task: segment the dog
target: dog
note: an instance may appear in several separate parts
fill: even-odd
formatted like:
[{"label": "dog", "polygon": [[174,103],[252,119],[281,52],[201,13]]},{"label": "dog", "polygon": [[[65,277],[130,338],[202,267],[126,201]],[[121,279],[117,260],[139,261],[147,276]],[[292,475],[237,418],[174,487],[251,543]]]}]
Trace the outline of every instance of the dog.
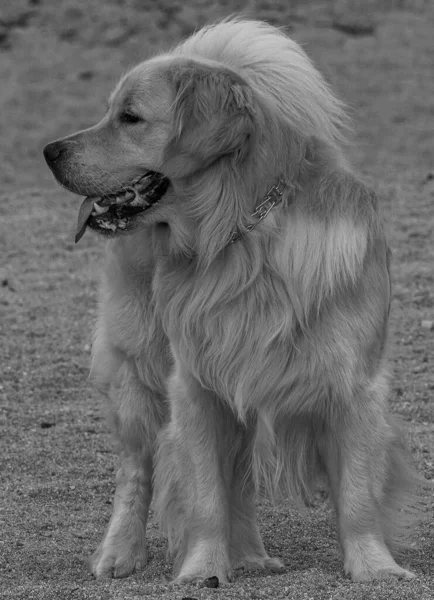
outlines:
[{"label": "dog", "polygon": [[203,28],[171,51],[140,63],[121,79],[110,99],[108,111],[99,124],[47,145],[43,152],[56,180],[72,192],[86,196],[79,213],[77,240],[89,227],[107,236],[106,260],[92,354],[91,377],[106,399],[120,450],[113,514],[102,542],[90,561],[96,577],[124,577],[147,564],[146,529],[149,506],[154,492],[156,513],[174,559],[176,584],[216,575],[223,582],[239,567],[283,570],[283,562],[267,554],[258,527],[255,501],[259,493],[306,502],[320,477],[326,476],[334,503],[345,571],[355,582],[387,577],[412,578],[413,574],[396,563],[391,551],[410,532],[418,478],[411,466],[401,431],[387,409],[388,380],[386,346],[390,300],[389,251],[375,196],[358,178],[345,158],[349,125],[346,110],[299,45],[277,28],[258,21],[233,18]]}]

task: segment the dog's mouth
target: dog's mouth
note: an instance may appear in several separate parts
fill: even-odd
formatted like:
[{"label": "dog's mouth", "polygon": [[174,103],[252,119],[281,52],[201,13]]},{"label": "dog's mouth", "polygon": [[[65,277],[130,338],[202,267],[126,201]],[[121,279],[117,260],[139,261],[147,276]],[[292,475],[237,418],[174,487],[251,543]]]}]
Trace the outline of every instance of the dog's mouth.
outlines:
[{"label": "dog's mouth", "polygon": [[79,241],[84,234],[88,226],[94,230],[104,235],[112,236],[130,229],[136,216],[148,210],[158,202],[165,195],[170,183],[169,179],[160,173],[149,171],[144,175],[134,181],[128,186],[118,192],[101,196],[87,196],[81,205],[79,212],[75,242]]}]

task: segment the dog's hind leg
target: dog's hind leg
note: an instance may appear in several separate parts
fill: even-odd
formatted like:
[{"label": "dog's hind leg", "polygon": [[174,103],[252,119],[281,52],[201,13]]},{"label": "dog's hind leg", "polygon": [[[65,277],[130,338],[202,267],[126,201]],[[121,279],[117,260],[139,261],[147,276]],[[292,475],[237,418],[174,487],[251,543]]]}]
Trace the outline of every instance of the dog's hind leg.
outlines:
[{"label": "dog's hind leg", "polygon": [[350,406],[335,410],[333,422],[325,426],[324,435],[319,445],[325,464],[336,509],[340,539],[344,555],[344,570],[355,582],[392,577],[411,579],[413,574],[396,563],[388,547],[388,543],[399,528],[404,527],[411,510],[411,498],[412,486],[417,479],[406,462],[405,452],[401,446],[402,441],[385,410],[385,386],[380,382],[374,382],[364,390],[355,395]]},{"label": "dog's hind leg", "polygon": [[253,475],[253,450],[256,427],[256,419],[249,419],[246,426],[238,424],[239,431],[238,436],[240,444],[235,460],[232,479],[230,486],[231,493],[230,508],[231,537],[230,548],[231,565],[233,569],[243,568],[247,569],[264,568],[277,572],[284,571],[284,564],[277,558],[271,558],[265,550],[257,522],[256,495],[256,487]]},{"label": "dog's hind leg", "polygon": [[180,584],[216,575],[222,581],[227,581],[230,574],[229,542],[230,538],[228,474],[232,471],[237,441],[235,416],[211,391],[203,389],[193,377],[178,368],[168,384],[172,410],[170,422],[161,437],[156,462],[155,489],[156,505],[162,529],[169,538],[169,550],[175,557],[175,583]]},{"label": "dog's hind leg", "polygon": [[116,478],[116,489],[112,515],[102,542],[90,559],[90,569],[97,578],[112,577],[124,577],[145,566],[147,561],[146,530],[149,507],[152,495],[153,458],[156,436],[164,420],[165,407],[164,399],[158,397],[143,385],[140,380],[134,364],[127,358],[120,368],[109,393],[113,404],[112,411],[116,434],[120,448],[120,465]]}]

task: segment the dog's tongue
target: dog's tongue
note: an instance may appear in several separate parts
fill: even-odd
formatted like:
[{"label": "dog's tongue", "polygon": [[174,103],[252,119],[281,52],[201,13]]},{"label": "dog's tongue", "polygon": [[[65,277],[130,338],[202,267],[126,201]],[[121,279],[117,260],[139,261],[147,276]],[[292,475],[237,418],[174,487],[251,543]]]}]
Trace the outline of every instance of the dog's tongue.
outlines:
[{"label": "dog's tongue", "polygon": [[94,198],[90,197],[86,197],[80,206],[78,218],[77,227],[75,238],[75,243],[78,243],[84,234],[87,226],[87,222],[93,210]]}]

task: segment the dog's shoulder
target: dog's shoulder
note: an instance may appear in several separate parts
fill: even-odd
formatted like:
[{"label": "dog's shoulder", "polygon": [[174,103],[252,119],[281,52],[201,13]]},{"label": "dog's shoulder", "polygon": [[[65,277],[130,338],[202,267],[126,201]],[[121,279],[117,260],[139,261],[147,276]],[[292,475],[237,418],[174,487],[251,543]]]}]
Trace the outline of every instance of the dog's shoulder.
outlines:
[{"label": "dog's shoulder", "polygon": [[379,219],[378,197],[374,190],[357,174],[346,168],[336,168],[336,169],[324,171],[320,176],[313,180],[312,184],[307,186],[306,203],[307,212],[321,221],[341,217],[360,224],[373,222]]}]

